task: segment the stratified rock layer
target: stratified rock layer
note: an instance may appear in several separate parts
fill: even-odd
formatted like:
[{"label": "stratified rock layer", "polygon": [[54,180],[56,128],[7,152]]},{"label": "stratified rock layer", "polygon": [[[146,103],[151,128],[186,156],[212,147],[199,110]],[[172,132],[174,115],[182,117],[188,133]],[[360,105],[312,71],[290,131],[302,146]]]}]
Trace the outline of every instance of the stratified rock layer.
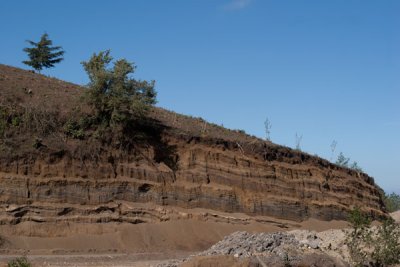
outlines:
[{"label": "stratified rock layer", "polygon": [[91,205],[105,205],[114,201],[147,202],[163,205],[191,208],[197,207],[228,212],[240,212],[252,215],[263,215],[299,221],[311,218],[326,220],[347,218],[346,212],[353,206],[359,206],[376,216],[382,215],[379,191],[368,176],[345,169],[332,169],[321,166],[306,164],[292,164],[276,161],[269,161],[253,155],[248,156],[237,149],[227,149],[217,145],[211,146],[203,143],[169,138],[169,143],[173,143],[176,148],[177,163],[173,169],[162,162],[155,162],[153,150],[148,149],[141,158],[129,159],[115,155],[109,155],[102,161],[78,160],[63,156],[55,160],[37,159],[22,159],[1,164],[0,183],[0,203],[5,204],[28,204],[38,202],[51,204],[56,203]]}]

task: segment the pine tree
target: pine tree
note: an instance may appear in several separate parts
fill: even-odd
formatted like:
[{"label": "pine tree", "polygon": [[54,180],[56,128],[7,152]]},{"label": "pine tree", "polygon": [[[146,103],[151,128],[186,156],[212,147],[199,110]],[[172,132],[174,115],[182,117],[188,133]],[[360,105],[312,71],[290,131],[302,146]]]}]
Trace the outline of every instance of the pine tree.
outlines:
[{"label": "pine tree", "polygon": [[24,48],[23,51],[27,53],[30,59],[30,60],[26,61],[22,62],[40,72],[44,68],[49,68],[54,67],[54,64],[61,62],[63,59],[62,55],[66,52],[63,51],[61,46],[52,46],[52,40],[49,39],[47,32],[41,36],[41,40],[37,43],[29,40],[27,42],[34,47],[30,48]]}]

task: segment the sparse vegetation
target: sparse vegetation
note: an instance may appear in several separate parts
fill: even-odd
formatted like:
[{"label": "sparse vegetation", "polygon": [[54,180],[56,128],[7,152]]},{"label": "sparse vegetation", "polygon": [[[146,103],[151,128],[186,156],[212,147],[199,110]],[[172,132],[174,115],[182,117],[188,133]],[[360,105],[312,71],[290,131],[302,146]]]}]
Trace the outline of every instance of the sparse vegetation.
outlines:
[{"label": "sparse vegetation", "polygon": [[286,251],[283,256],[283,263],[284,267],[292,267],[291,260],[289,257],[288,253]]},{"label": "sparse vegetation", "polygon": [[298,134],[297,132],[295,135],[295,146],[296,150],[300,151],[301,149],[301,144],[303,136]]},{"label": "sparse vegetation", "polygon": [[55,132],[63,123],[60,117],[58,112],[54,112],[48,111],[40,107],[27,107],[23,108],[15,106],[6,106],[0,104],[0,138],[8,137],[19,134],[23,132],[28,132],[33,133],[39,136],[44,137]]},{"label": "sparse vegetation", "polygon": [[337,159],[335,163],[340,166],[343,167],[349,167],[349,164],[350,158],[345,157],[343,153],[341,152],[340,152]]},{"label": "sparse vegetation", "polygon": [[343,156],[345,155],[341,152],[340,152],[337,159],[335,163],[340,166],[343,167],[349,168],[356,171],[361,172],[364,170],[359,166],[357,162],[355,161],[350,164],[350,158]]},{"label": "sparse vegetation", "polygon": [[31,264],[26,257],[21,257],[10,261],[9,263],[8,261],[8,267],[31,267]]},{"label": "sparse vegetation", "polygon": [[44,68],[49,68],[54,67],[54,64],[61,62],[63,59],[64,52],[60,46],[52,46],[52,40],[49,39],[47,32],[41,36],[41,40],[37,43],[29,40],[27,42],[34,47],[30,48],[25,48],[22,50],[28,54],[29,60],[22,62],[40,72]]},{"label": "sparse vegetation", "polygon": [[240,129],[236,129],[232,131],[245,135],[248,134],[244,131],[246,130]]},{"label": "sparse vegetation", "polygon": [[336,150],[337,145],[337,141],[335,140],[333,140],[330,146],[331,152],[331,156],[330,161],[332,161]]},{"label": "sparse vegetation", "polygon": [[350,166],[350,169],[360,172],[364,171],[363,170],[358,164],[355,160]]},{"label": "sparse vegetation", "polygon": [[384,221],[381,226],[375,227],[371,227],[371,220],[358,208],[354,208],[349,216],[349,222],[352,228],[347,234],[346,241],[352,261],[355,266],[389,266],[393,264],[400,263],[400,228],[399,224],[395,223],[393,219],[389,218]]},{"label": "sparse vegetation", "polygon": [[268,116],[264,122],[265,134],[265,140],[267,141],[271,141],[270,136],[271,129],[272,127],[272,123],[271,125],[269,118],[268,120]]},{"label": "sparse vegetation", "polygon": [[386,207],[389,212],[392,212],[400,210],[400,195],[397,194],[393,192],[394,193],[389,194],[385,194],[384,192],[384,197],[383,199]]},{"label": "sparse vegetation", "polygon": [[353,229],[361,229],[367,227],[369,227],[371,224],[371,219],[363,213],[359,207],[355,207],[350,213],[348,219],[348,220],[350,224]]}]

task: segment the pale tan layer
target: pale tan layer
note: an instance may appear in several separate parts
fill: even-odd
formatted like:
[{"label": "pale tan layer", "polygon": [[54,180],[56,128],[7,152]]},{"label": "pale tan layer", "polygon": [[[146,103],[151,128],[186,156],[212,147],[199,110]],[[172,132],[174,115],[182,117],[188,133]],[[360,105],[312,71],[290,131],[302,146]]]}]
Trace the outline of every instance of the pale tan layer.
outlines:
[{"label": "pale tan layer", "polygon": [[393,213],[391,213],[391,215],[395,220],[396,221],[400,223],[400,210],[398,211],[397,211]]}]

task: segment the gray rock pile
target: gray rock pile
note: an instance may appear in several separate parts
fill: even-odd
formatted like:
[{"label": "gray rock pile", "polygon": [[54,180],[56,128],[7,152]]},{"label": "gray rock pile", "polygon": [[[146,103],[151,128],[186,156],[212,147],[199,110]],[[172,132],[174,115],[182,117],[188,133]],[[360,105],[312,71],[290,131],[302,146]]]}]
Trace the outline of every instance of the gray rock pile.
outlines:
[{"label": "gray rock pile", "polygon": [[301,245],[294,235],[283,232],[271,233],[263,233],[253,234],[246,232],[235,232],[214,245],[209,249],[199,254],[198,256],[228,255],[232,255],[235,257],[249,257],[255,255],[266,253],[272,253],[280,256],[284,256],[286,250],[291,247],[295,248],[299,248]]},{"label": "gray rock pile", "polygon": [[[258,263],[253,266],[337,266],[349,266],[343,259],[340,252],[333,249],[343,246],[343,236],[339,234],[343,231],[337,230],[333,230],[329,232],[325,232],[317,233],[313,231],[301,230],[295,230],[290,232],[260,233],[236,232],[228,236],[205,251],[181,261],[182,262],[170,262],[158,265],[161,267],[173,267],[200,257],[232,256],[239,261],[249,259],[253,262]],[[336,241],[334,237],[338,237]]]}]

